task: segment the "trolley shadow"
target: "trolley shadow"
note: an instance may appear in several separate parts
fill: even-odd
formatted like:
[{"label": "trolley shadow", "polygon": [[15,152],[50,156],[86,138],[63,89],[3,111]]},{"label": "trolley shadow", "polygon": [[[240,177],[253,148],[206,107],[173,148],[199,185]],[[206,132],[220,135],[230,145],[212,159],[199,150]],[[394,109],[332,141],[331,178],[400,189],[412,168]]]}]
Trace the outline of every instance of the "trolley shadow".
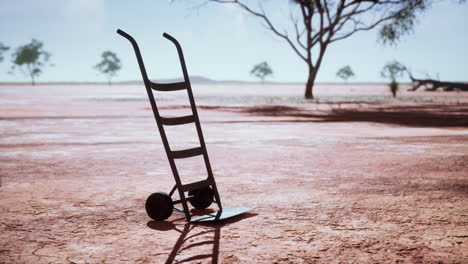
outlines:
[{"label": "trolley shadow", "polygon": [[[152,229],[163,232],[174,230],[180,233],[179,237],[165,262],[166,264],[179,263],[191,263],[195,261],[207,260],[211,259],[211,263],[218,264],[220,245],[221,229],[224,227],[244,219],[245,219],[258,215],[254,213],[248,213],[218,222],[195,223],[185,222],[183,218],[179,218],[172,221],[148,221],[147,226]],[[195,254],[176,261],[176,257],[181,253],[187,250],[193,249],[198,247],[202,247],[207,245],[212,245],[211,250],[204,252]],[[209,211],[207,210],[196,210],[199,211]]]}]

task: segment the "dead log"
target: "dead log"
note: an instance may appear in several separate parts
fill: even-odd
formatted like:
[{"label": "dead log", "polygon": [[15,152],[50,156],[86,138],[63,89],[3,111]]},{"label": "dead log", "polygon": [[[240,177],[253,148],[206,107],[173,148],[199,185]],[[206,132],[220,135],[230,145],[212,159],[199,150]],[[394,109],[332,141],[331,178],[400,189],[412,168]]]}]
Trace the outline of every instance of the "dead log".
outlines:
[{"label": "dead log", "polygon": [[412,88],[408,90],[410,91],[414,91],[420,88],[421,87],[425,87],[426,92],[427,91],[434,91],[440,88],[444,90],[445,91],[468,91],[468,83],[460,82],[447,82],[430,79],[417,79],[410,75],[410,77],[412,81]]}]

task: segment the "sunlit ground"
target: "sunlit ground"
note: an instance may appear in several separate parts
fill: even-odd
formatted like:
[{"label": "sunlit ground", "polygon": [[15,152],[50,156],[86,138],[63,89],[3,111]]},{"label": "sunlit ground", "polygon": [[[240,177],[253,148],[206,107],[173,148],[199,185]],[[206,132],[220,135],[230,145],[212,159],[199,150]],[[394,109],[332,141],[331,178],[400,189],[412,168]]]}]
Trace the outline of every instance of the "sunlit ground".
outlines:
[{"label": "sunlit ground", "polygon": [[[468,256],[468,92],[406,92],[406,85],[397,99],[392,98],[384,84],[325,84],[317,87],[314,101],[302,100],[303,85],[243,84],[195,85],[193,88],[211,162],[224,206],[256,206],[251,213],[218,224],[200,225],[187,224],[181,213],[176,212],[165,222],[150,221],[144,210],[145,198],[153,192],[169,192],[174,182],[143,86],[105,85],[0,86],[0,174],[2,182],[0,189],[0,263],[330,263],[467,263]],[[191,112],[185,94],[179,92],[175,94],[156,94],[163,115],[184,115]],[[194,127],[185,125],[166,130],[174,150],[198,145]],[[178,162],[182,179],[188,182],[205,177],[202,159],[194,158]]]}]

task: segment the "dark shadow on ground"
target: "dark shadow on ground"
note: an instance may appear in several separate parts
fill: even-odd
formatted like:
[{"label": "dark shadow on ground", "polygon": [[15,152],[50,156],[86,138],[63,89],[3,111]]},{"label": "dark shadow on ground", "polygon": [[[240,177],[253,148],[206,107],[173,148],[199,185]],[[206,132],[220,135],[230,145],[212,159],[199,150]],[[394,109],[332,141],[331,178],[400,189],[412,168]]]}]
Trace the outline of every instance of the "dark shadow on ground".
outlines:
[{"label": "dark shadow on ground", "polygon": [[[211,263],[218,263],[221,232],[221,228],[237,222],[257,215],[254,213],[244,213],[244,214],[220,221],[216,222],[192,223],[187,222],[185,218],[180,218],[170,221],[148,221],[147,226],[152,229],[159,231],[167,231],[174,230],[180,233],[180,235],[165,263],[168,264],[174,263],[177,255],[183,251],[205,245],[213,244],[212,251],[205,253],[192,255],[181,260],[176,261],[176,263],[192,263],[203,260],[211,259]],[[211,210],[193,210],[190,212],[194,215],[202,215],[214,212]],[[200,241],[202,235],[206,240]],[[207,238],[204,236],[211,234],[213,235]]]},{"label": "dark shadow on ground", "polygon": [[426,104],[418,106],[395,106],[389,105],[385,107],[380,107],[370,106],[362,107],[342,108],[340,104],[331,105],[331,110],[325,111],[311,110],[299,107],[281,106],[256,106],[243,108],[240,112],[246,114],[260,116],[298,118],[289,120],[291,122],[372,122],[414,127],[468,127],[468,104],[449,105],[443,104]]}]

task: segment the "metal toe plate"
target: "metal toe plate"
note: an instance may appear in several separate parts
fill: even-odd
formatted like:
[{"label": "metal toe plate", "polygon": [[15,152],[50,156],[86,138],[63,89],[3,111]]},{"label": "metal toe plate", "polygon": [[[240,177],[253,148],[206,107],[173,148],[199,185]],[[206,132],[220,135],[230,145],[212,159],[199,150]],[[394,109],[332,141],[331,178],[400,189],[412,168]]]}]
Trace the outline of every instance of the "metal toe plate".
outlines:
[{"label": "metal toe plate", "polygon": [[201,222],[218,221],[236,216],[245,213],[254,209],[256,207],[225,207],[220,211],[211,213],[211,214],[201,216],[193,218],[192,218],[190,222]]}]

